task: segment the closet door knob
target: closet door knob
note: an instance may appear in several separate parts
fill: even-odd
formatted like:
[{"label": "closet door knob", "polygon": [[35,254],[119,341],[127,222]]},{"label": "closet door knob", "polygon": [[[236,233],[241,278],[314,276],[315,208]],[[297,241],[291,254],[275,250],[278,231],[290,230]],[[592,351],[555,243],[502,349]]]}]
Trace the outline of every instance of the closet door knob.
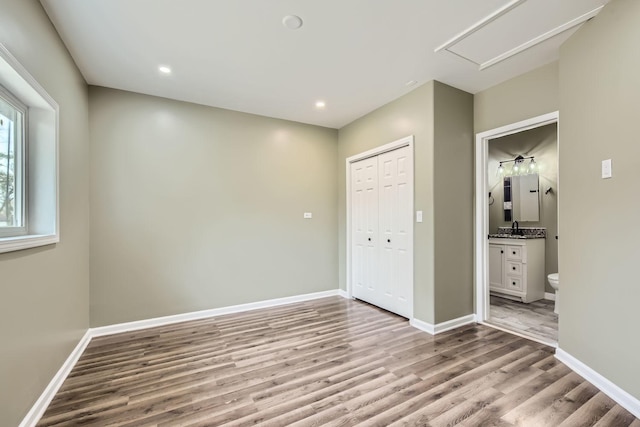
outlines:
[{"label": "closet door knob", "polygon": [[368,238],[368,241],[371,241],[371,238]]},{"label": "closet door knob", "polygon": [[389,243],[392,241],[389,239],[387,239],[387,242]]}]

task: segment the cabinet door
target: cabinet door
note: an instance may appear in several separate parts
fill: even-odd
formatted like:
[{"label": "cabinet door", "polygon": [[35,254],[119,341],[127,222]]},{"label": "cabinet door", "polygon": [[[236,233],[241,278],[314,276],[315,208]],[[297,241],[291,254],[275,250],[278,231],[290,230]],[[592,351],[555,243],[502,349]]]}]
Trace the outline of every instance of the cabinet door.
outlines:
[{"label": "cabinet door", "polygon": [[491,288],[505,288],[504,279],[505,255],[504,253],[505,245],[499,245],[489,244],[489,280]]}]

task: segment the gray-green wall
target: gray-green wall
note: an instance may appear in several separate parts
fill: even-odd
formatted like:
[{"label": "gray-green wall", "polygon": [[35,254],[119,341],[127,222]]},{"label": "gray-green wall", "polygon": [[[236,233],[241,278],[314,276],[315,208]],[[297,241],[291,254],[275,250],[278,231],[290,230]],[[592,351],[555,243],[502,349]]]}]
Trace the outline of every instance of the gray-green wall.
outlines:
[{"label": "gray-green wall", "polygon": [[[472,95],[438,82],[431,81],[340,129],[339,136],[338,172],[339,264],[340,288],[346,290],[346,158],[410,135],[414,135],[414,209],[423,211],[423,223],[414,223],[414,318],[433,324],[472,313],[473,290],[472,285],[472,190],[473,104]],[[455,264],[453,272],[447,269]]]},{"label": "gray-green wall", "polygon": [[473,95],[436,81],[434,96],[434,196],[435,278],[434,282],[435,296],[435,324],[473,313],[473,194],[474,178],[473,155]]},{"label": "gray-green wall", "polygon": [[434,81],[426,83],[400,98],[395,100],[364,116],[339,130],[338,169],[338,184],[339,251],[339,283],[341,289],[346,290],[346,158],[410,135],[414,135],[414,209],[424,211],[423,223],[414,223],[414,317],[426,322],[434,323],[434,213],[433,209],[434,189],[433,165],[434,113]]},{"label": "gray-green wall", "polygon": [[[639,399],[640,397],[640,342],[637,329],[640,292],[638,273],[640,199],[637,192],[640,179],[640,149],[638,125],[640,106],[640,3],[636,0],[614,0],[605,7],[598,16],[588,22],[562,46],[560,54],[560,183],[562,192],[560,199],[560,347]],[[601,180],[601,162],[605,159],[613,159],[613,178]]]},{"label": "gray-green wall", "polygon": [[[90,87],[91,169],[91,325],[98,326],[329,290],[337,289],[337,131],[330,129],[98,87]],[[303,219],[303,212],[312,212],[314,219]]]},{"label": "gray-green wall", "polygon": [[0,16],[0,41],[37,80],[60,106],[59,126],[60,214],[60,242],[55,245],[15,252],[0,254],[0,376],[0,426],[17,426],[23,418],[74,348],[89,326],[89,179],[87,86],[38,1],[30,0],[4,0],[2,4]]},{"label": "gray-green wall", "polygon": [[558,62],[553,62],[478,93],[474,94],[474,129],[477,133],[559,110],[559,103]]},{"label": "gray-green wall", "polygon": [[[555,292],[546,279],[547,275],[558,272],[558,240],[554,239],[557,234],[558,214],[558,162],[557,125],[555,123],[495,139],[489,140],[488,185],[495,202],[489,206],[489,233],[496,233],[498,227],[509,226],[513,223],[504,221],[503,199],[503,179],[496,174],[500,161],[512,160],[519,155],[528,156],[535,156],[539,176],[540,202],[540,220],[536,222],[520,222],[520,227],[546,227],[547,235],[545,242],[545,268],[544,283],[546,291],[551,293]],[[546,194],[548,188],[552,189]]]}]

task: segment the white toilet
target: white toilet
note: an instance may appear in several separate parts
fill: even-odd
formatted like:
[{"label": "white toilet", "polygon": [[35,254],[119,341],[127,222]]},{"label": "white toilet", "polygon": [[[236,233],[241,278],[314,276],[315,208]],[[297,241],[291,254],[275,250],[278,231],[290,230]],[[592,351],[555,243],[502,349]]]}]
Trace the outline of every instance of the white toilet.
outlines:
[{"label": "white toilet", "polygon": [[554,312],[559,315],[559,273],[552,273],[547,276],[548,280],[549,285],[555,290],[555,303]]}]

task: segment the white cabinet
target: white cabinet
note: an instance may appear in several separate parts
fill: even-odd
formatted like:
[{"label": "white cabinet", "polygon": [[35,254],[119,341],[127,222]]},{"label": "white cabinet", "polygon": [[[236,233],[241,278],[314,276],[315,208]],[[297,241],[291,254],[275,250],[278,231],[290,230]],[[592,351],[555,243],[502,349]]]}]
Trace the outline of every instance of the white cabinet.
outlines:
[{"label": "white cabinet", "polygon": [[514,239],[497,238],[489,240],[489,272],[490,290],[492,294],[514,299],[527,303],[544,298],[545,282],[545,239]]}]

